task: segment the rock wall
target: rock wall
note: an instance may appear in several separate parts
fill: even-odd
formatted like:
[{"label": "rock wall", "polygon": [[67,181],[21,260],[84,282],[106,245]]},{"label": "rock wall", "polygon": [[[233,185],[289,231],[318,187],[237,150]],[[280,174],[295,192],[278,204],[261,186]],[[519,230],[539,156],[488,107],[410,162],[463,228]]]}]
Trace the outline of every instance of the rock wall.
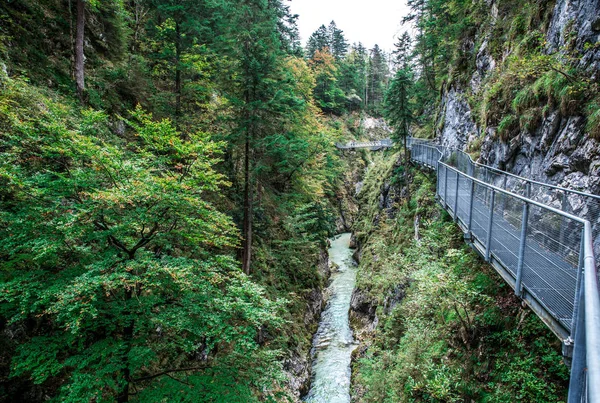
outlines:
[{"label": "rock wall", "polygon": [[572,33],[575,34],[573,46],[585,55],[580,62],[580,66],[591,71],[596,77],[600,69],[600,47],[586,48],[586,44],[597,44],[600,39],[600,1],[596,0],[558,0],[555,7],[547,36],[548,44],[548,50],[552,52],[558,51],[562,47],[568,45]]},{"label": "rock wall", "polygon": [[[496,127],[479,128],[473,117],[467,96],[482,97],[484,79],[496,70],[502,60],[494,60],[489,51],[493,25],[499,17],[497,5],[502,0],[488,0],[492,23],[489,31],[481,33],[479,37],[470,39],[469,43],[481,43],[477,51],[474,71],[467,87],[462,88],[457,83],[445,89],[443,94],[437,128],[438,141],[443,145],[468,151],[471,143],[480,147],[479,162],[534,180],[589,193],[600,195],[600,142],[586,135],[586,120],[584,116],[564,116],[558,107],[549,110],[543,117],[539,125],[534,130],[520,130],[505,142],[498,137]],[[588,72],[591,82],[600,80],[600,0],[557,0],[546,33],[546,52],[550,54],[574,49],[582,55],[578,67]],[[575,196],[569,199],[574,213],[592,221],[595,237],[594,243],[596,252],[600,255],[600,202],[584,202]],[[560,209],[562,202],[550,195],[546,202]],[[511,50],[505,48],[502,57],[509,55]]]},{"label": "rock wall", "polygon": [[[585,135],[585,119],[581,116],[562,116],[558,110],[553,110],[544,117],[540,125],[532,132],[522,131],[506,144],[495,136],[496,128],[492,127],[485,128],[479,161],[515,174],[556,185],[600,195],[600,142]],[[575,46],[584,54],[580,64],[596,75],[600,70],[600,46],[591,47],[585,43],[597,44],[600,37],[600,0],[558,0],[555,6],[547,35],[548,51],[553,52],[565,45],[570,30],[576,33]],[[437,134],[441,144],[466,150],[468,144],[480,136],[481,130],[472,118],[472,111],[466,99],[466,89],[453,86],[445,91],[442,101],[442,122]],[[486,50],[490,32],[484,34],[484,36],[476,57],[476,69],[470,82],[471,92],[476,95],[480,88],[482,79],[489,75],[496,67],[497,63]],[[490,2],[493,19],[495,6],[496,0]]]},{"label": "rock wall", "polygon": [[[287,386],[291,391],[295,398],[295,402],[300,402],[302,397],[307,393],[310,386],[312,367],[312,362],[310,352],[311,345],[304,349],[300,348],[290,351],[289,356],[283,360],[283,367],[288,379]],[[316,288],[309,291],[305,296],[306,308],[304,318],[304,325],[308,328],[318,326],[319,319],[326,302],[326,298],[322,288]],[[331,274],[328,251],[322,248],[317,265],[319,274],[324,279],[328,280]]]}]

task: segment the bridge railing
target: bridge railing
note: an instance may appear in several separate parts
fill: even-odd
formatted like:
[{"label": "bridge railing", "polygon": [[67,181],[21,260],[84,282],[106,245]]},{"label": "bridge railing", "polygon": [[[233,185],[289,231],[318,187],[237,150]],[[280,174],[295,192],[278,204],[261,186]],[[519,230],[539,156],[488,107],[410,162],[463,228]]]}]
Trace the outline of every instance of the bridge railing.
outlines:
[{"label": "bridge railing", "polygon": [[474,162],[463,152],[433,145],[420,141],[410,141],[411,159],[437,171],[437,196],[442,204],[462,228],[474,246],[514,289],[516,294],[523,298],[549,327],[563,340],[567,349],[572,348],[571,382],[569,392],[569,402],[600,402],[600,302],[593,240],[592,221],[569,212],[569,203],[556,202],[556,191],[570,202],[577,199],[579,203],[592,203],[592,207],[577,206],[581,215],[594,217],[596,196],[540,183],[515,176]]},{"label": "bridge railing", "polygon": [[390,139],[385,139],[381,140],[372,141],[364,142],[356,142],[340,143],[336,143],[336,147],[339,149],[345,149],[368,148],[385,148],[393,146],[393,141]]}]

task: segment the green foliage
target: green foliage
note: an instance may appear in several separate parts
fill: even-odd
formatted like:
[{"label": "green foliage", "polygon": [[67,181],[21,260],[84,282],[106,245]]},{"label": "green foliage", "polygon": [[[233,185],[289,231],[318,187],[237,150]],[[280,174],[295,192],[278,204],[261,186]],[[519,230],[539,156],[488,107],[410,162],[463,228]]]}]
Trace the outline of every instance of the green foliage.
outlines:
[{"label": "green foliage", "polygon": [[[471,401],[494,402],[524,401],[531,402],[560,402],[565,398],[569,370],[562,362],[559,343],[534,314],[522,308],[499,276],[464,245],[461,233],[433,200],[435,184],[425,175],[415,172],[410,184],[412,200],[397,207],[396,215],[384,219],[378,203],[381,186],[386,179],[381,170],[388,172],[389,160],[371,167],[376,174],[367,176],[361,196],[361,205],[364,210],[360,228],[373,222],[373,215],[381,217],[377,226],[370,231],[359,233],[362,249],[358,278],[358,294],[364,296],[375,309],[379,320],[376,330],[366,336],[367,353],[359,355],[353,368],[354,396],[358,402],[453,402]],[[413,224],[418,216],[420,240],[414,239]]]},{"label": "green foliage", "polygon": [[394,138],[399,144],[410,135],[410,127],[414,120],[413,115],[414,106],[411,102],[414,93],[413,80],[413,73],[409,66],[398,70],[390,84],[390,86],[386,93],[384,114],[389,123],[394,127]]},{"label": "green foliage", "polygon": [[[173,401],[283,401],[289,396],[280,362],[294,350],[301,355],[308,352],[316,318],[306,318],[306,297],[325,283],[317,271],[326,239],[335,229],[337,192],[345,166],[330,148],[345,133],[322,116],[313,95],[318,84],[326,83],[336,112],[359,107],[356,77],[346,68],[350,80],[343,89],[327,74],[317,77],[301,56],[294,16],[285,2],[278,0],[216,1],[90,1],[85,6],[86,108],[74,100],[71,58],[77,2],[43,1],[4,2],[0,7],[0,152],[4,158],[0,166],[0,233],[0,330],[16,336],[1,341],[0,400],[18,401],[37,395],[60,401]],[[241,273],[238,266],[245,158],[248,154],[255,256],[251,278]],[[337,27],[333,70],[343,64],[346,43]],[[247,136],[249,153],[243,152]]]},{"label": "green foliage", "polygon": [[587,122],[586,129],[591,137],[596,139],[600,139],[600,102],[597,100],[588,105],[587,118]]},{"label": "green foliage", "polygon": [[514,133],[518,127],[518,119],[513,115],[506,115],[500,122],[498,126],[498,134],[501,140],[505,142],[512,138]]},{"label": "green foliage", "polygon": [[308,59],[312,59],[318,51],[327,51],[331,53],[338,62],[346,56],[348,45],[342,30],[337,27],[336,22],[332,20],[328,27],[322,25],[308,38],[306,51]]},{"label": "green foliage", "polygon": [[361,109],[375,115],[381,115],[385,92],[390,74],[387,57],[384,51],[376,44],[369,52],[360,42],[352,45],[348,54],[348,44],[343,34],[333,20],[328,27],[322,25],[309,38],[307,44],[307,56],[317,79],[317,85],[315,89],[315,98],[319,107],[325,112],[340,115],[346,112],[351,112]]},{"label": "green foliage", "polygon": [[318,106],[325,112],[330,113],[341,114],[345,105],[345,96],[338,84],[338,69],[336,65],[335,60],[331,54],[326,50],[322,51],[317,51],[310,62],[316,80],[316,84],[314,92],[314,96]]},{"label": "green foliage", "polygon": [[[237,390],[239,402],[251,400],[257,385],[270,377],[274,354],[259,350],[256,340],[258,329],[282,326],[277,314],[283,302],[265,299],[264,291],[241,273],[233,260],[224,251],[236,244],[234,226],[228,217],[217,210],[207,197],[227,184],[224,176],[214,170],[223,145],[211,141],[205,133],[179,133],[168,120],[156,121],[138,107],[127,122],[133,131],[125,138],[110,133],[105,113],[89,110],[78,111],[18,80],[6,80],[0,94],[0,115],[2,160],[0,174],[3,181],[0,253],[3,261],[0,314],[15,326],[32,316],[47,324],[43,333],[31,336],[17,347],[12,362],[12,377],[28,377],[34,384],[60,383],[60,401],[111,401],[131,385],[151,392],[166,374],[175,373],[191,382],[189,400],[212,400],[223,393],[213,388],[214,379],[233,383],[237,377],[246,377],[249,387]],[[242,356],[265,365],[264,370],[245,372]],[[198,362],[193,358],[200,353],[208,357]]]}]

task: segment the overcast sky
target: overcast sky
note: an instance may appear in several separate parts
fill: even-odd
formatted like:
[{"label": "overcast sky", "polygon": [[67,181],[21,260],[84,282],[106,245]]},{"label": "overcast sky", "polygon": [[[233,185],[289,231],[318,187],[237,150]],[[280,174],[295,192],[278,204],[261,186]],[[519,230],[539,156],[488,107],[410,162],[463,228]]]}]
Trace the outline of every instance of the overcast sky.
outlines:
[{"label": "overcast sky", "polygon": [[303,45],[305,45],[308,38],[322,24],[328,25],[333,19],[343,32],[350,44],[360,41],[370,49],[376,44],[388,51],[392,50],[397,35],[405,30],[401,26],[401,20],[407,13],[406,0],[292,0],[290,4],[292,12],[300,15],[298,22]]}]

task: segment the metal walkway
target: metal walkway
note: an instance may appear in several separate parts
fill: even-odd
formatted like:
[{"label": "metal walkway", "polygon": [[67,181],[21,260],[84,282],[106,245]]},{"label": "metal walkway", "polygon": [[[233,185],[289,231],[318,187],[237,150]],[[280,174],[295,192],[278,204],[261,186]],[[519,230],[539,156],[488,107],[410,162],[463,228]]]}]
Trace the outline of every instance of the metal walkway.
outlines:
[{"label": "metal walkway", "polygon": [[571,376],[568,403],[583,402],[600,403],[600,303],[596,265],[594,257],[594,238],[600,249],[600,196],[588,194],[526,179],[474,162],[469,155],[459,150],[445,148],[424,140],[408,139],[412,161],[436,171],[437,179],[436,195],[441,204],[451,215],[465,233],[465,238],[498,272],[515,291],[563,342],[563,354],[571,360]]},{"label": "metal walkway", "polygon": [[351,149],[353,150],[359,148],[368,148],[372,150],[377,150],[385,148],[389,148],[393,146],[393,141],[390,139],[382,139],[384,140],[379,140],[367,142],[349,142],[344,144],[340,143],[336,143],[336,147],[339,149]]}]

